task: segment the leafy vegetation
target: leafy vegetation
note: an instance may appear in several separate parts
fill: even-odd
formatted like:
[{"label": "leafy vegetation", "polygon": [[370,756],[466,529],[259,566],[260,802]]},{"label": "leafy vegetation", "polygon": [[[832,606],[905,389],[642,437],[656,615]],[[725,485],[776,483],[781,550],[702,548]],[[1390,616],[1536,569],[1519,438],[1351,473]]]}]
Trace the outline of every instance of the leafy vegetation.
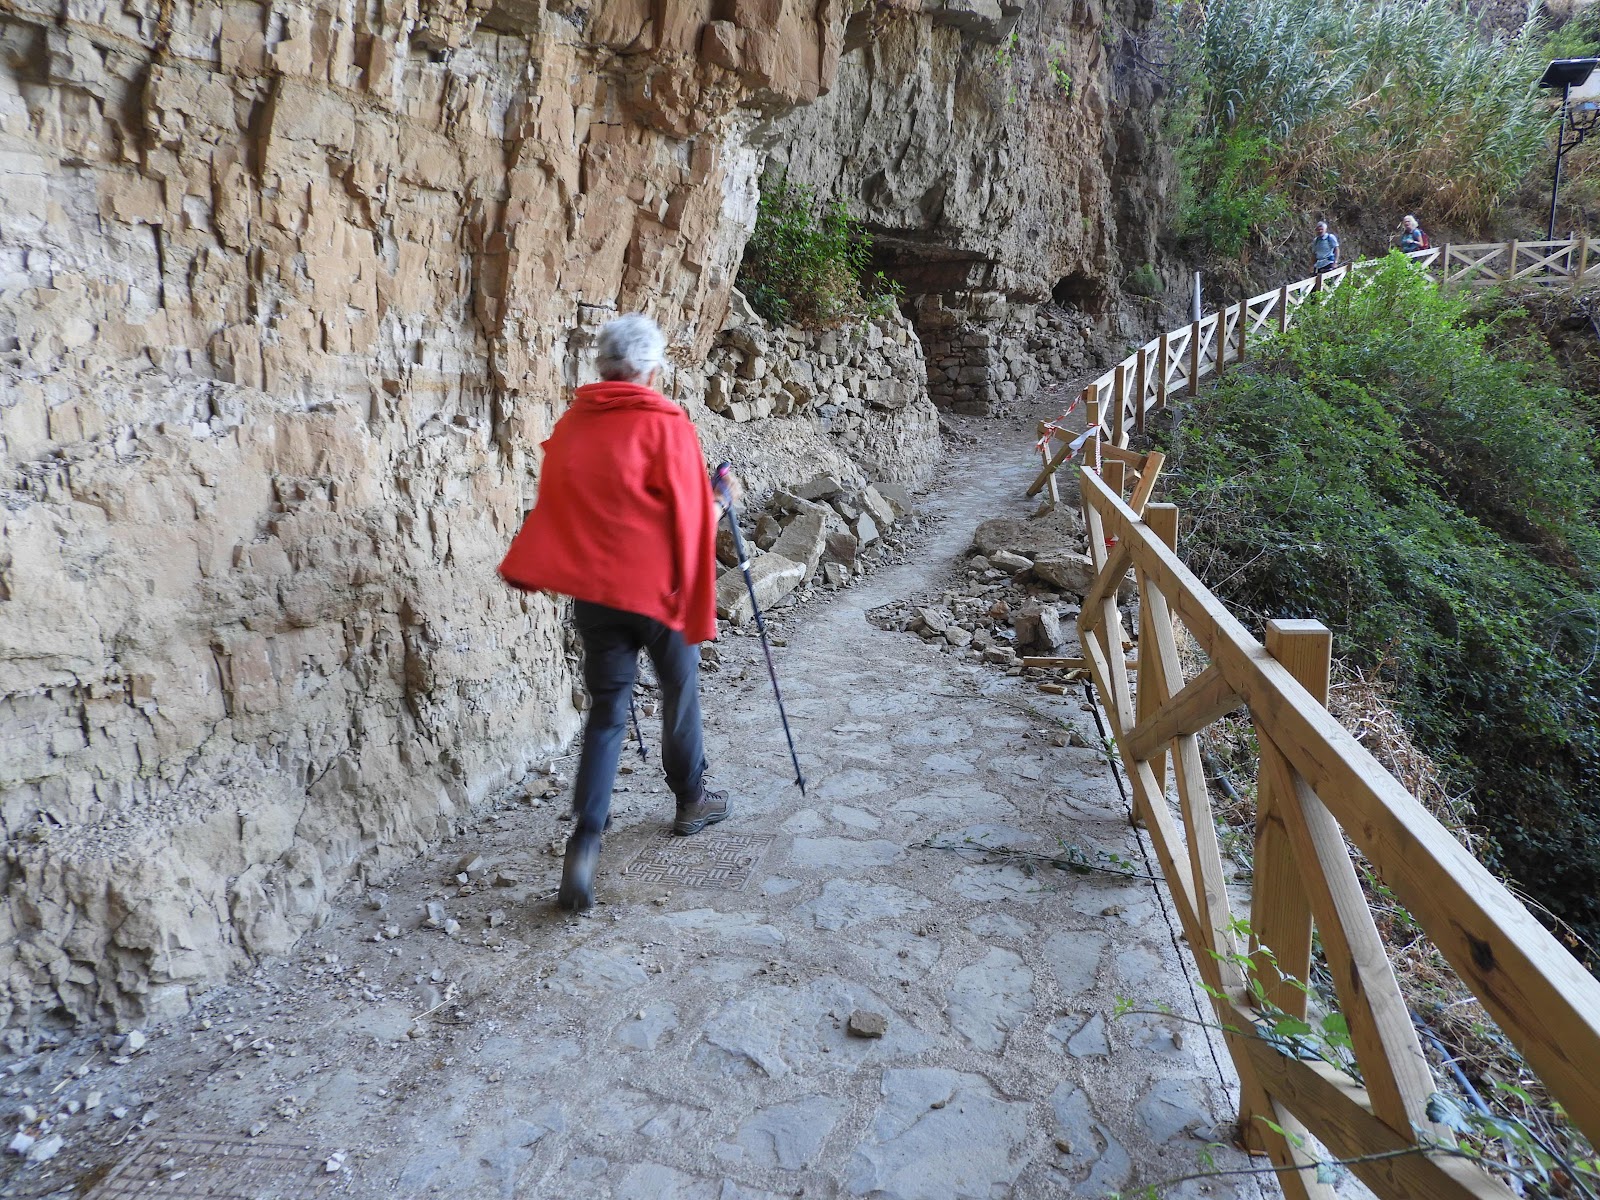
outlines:
[{"label": "leafy vegetation", "polygon": [[758,314],[773,324],[788,323],[816,327],[893,312],[902,294],[899,285],[871,267],[873,245],[839,199],[822,206],[810,190],[793,184],[784,176],[761,192],[756,226],[747,244],[736,282]]},{"label": "leafy vegetation", "polygon": [[1133,269],[1124,280],[1124,290],[1134,295],[1148,297],[1158,297],[1166,290],[1159,274],[1152,263],[1143,263]]},{"label": "leafy vegetation", "polygon": [[1187,72],[1179,83],[1173,140],[1188,147],[1183,159],[1190,200],[1180,214],[1180,229],[1217,252],[1232,254],[1295,208],[1384,206],[1397,212],[1424,206],[1431,219],[1480,222],[1515,191],[1548,145],[1552,116],[1534,84],[1544,64],[1543,28],[1532,20],[1512,39],[1488,38],[1466,7],[1451,0],[1358,0],[1350,5],[1299,0],[1180,0],[1177,60]]},{"label": "leafy vegetation", "polygon": [[1363,287],[1340,288],[1262,351],[1254,371],[1231,376],[1187,406],[1170,432],[1174,497],[1193,524],[1184,541],[1193,567],[1226,601],[1255,617],[1316,616],[1334,627],[1341,654],[1383,678],[1418,742],[1441,762],[1457,787],[1470,788],[1476,816],[1489,833],[1488,854],[1536,899],[1593,943],[1600,940],[1600,508],[1593,400],[1561,388],[1546,365],[1509,352],[1527,344],[1503,336],[1503,324],[1474,317],[1466,300],[1443,294],[1397,255]]},{"label": "leafy vegetation", "polygon": [[1179,234],[1196,239],[1209,250],[1228,256],[1238,255],[1252,237],[1289,216],[1288,207],[1272,175],[1273,145],[1262,136],[1240,129],[1220,134],[1185,141],[1178,154],[1184,184],[1179,210]]},{"label": "leafy vegetation", "polygon": [[[1303,1153],[1308,1162],[1299,1169],[1268,1166],[1219,1169],[1214,1153],[1225,1144],[1213,1142],[1198,1153],[1199,1170],[1144,1187],[1125,1200],[1161,1200],[1167,1189],[1191,1181],[1278,1173],[1287,1168],[1313,1172],[1318,1183],[1337,1184],[1350,1166],[1426,1152],[1437,1158],[1459,1158],[1518,1184],[1518,1194],[1575,1196],[1593,1200],[1600,1185],[1600,1158],[1580,1135],[1554,1136],[1518,1116],[1515,1110],[1535,1108],[1540,1100],[1518,1085],[1496,1079],[1490,1093],[1493,1106],[1468,1084],[1458,1096],[1435,1090],[1428,1099],[1426,1113],[1441,1129],[1421,1136],[1415,1146],[1345,1158],[1321,1157],[1317,1146],[1259,1113],[1254,1117]],[[1314,1059],[1363,1083],[1352,1032],[1330,989],[1285,973],[1271,948],[1259,944],[1248,920],[1236,918],[1228,924],[1235,943],[1252,951],[1208,952],[1217,962],[1229,964],[1243,980],[1257,1017],[1254,1023],[1222,1023],[1183,1016],[1161,1002],[1146,1008],[1129,997],[1117,996],[1111,1018],[1146,1015],[1199,1024],[1234,1036],[1266,1041],[1281,1053],[1303,1059]],[[1275,1004],[1263,976],[1272,978],[1305,995],[1306,1017],[1294,1015]],[[1202,981],[1200,989],[1226,1005],[1233,999],[1227,992]]]}]

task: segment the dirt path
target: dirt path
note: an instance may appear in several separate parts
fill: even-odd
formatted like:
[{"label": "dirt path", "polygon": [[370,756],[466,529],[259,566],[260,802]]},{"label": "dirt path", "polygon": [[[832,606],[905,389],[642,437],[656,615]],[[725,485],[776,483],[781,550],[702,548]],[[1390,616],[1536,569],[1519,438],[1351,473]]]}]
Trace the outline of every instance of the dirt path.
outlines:
[{"label": "dirt path", "polygon": [[[64,1124],[65,1147],[48,1165],[21,1168],[8,1157],[1,1195],[40,1195],[77,1187],[142,1145],[139,1171],[164,1180],[155,1191],[90,1194],[180,1196],[206,1173],[199,1133],[253,1148],[227,1168],[241,1196],[742,1198],[763,1197],[1092,1197],[1185,1173],[1236,1102],[1207,1034],[1163,1016],[1111,1017],[1119,995],[1193,1016],[1194,1000],[1163,900],[1147,882],[1042,870],[924,846],[973,842],[1053,852],[1061,842],[1145,861],[1102,753],[1052,746],[1042,712],[1073,721],[1092,746],[1098,739],[1081,696],[1045,697],[1022,680],[868,623],[869,609],[942,582],[980,518],[1026,514],[1024,435],[975,426],[993,444],[957,452],[928,508],[933,530],[917,559],[786,618],[777,658],[811,791],[794,788],[757,641],[725,637],[722,671],[707,676],[708,745],[716,781],[735,794],[734,818],[694,840],[664,838],[671,804],[651,765],[624,778],[599,877],[600,908],[588,919],[562,916],[552,908],[564,796],[486,814],[387,887],[386,902],[355,896],[293,956],[220,991],[121,1066],[86,1040],[13,1065],[7,1109],[99,1101]],[[881,1038],[850,1036],[851,1016],[882,1026]],[[1257,1194],[1231,1180],[1210,1186],[1222,1194]],[[443,928],[427,926],[428,903],[442,905]],[[1202,1195],[1193,1182],[1164,1194]]]}]

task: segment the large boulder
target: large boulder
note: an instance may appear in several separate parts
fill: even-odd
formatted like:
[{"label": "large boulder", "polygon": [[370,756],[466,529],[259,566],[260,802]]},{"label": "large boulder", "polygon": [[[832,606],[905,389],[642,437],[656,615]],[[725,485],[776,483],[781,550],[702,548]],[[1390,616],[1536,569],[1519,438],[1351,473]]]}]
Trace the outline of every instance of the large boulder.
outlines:
[{"label": "large boulder", "polygon": [[791,494],[799,498],[814,502],[825,501],[841,493],[844,489],[844,485],[836,476],[825,474],[818,474],[806,482],[791,489]]},{"label": "large boulder", "polygon": [[[750,570],[757,603],[765,610],[801,585],[809,575],[805,565],[774,553],[767,553],[751,563]],[[749,592],[741,570],[734,568],[723,573],[718,580],[716,589],[718,617],[736,625],[743,625],[753,618]]]},{"label": "large boulder", "polygon": [[850,532],[854,535],[860,547],[865,547],[878,540],[880,532],[872,516],[867,511],[861,511],[849,525]]},{"label": "large boulder", "polygon": [[1038,522],[1015,518],[994,518],[980,524],[974,532],[972,547],[989,558],[999,551],[1007,551],[1032,559],[1047,551],[1063,550],[1081,544],[1081,534],[1065,526],[1065,522]]},{"label": "large boulder", "polygon": [[734,537],[730,528],[725,524],[719,524],[716,539],[716,556],[719,562],[725,567],[738,566],[738,557]]},{"label": "large boulder", "polygon": [[828,559],[844,566],[854,566],[858,554],[859,544],[854,534],[847,531],[838,531],[827,534],[825,541],[825,554]]},{"label": "large boulder", "polygon": [[[1036,578],[1053,586],[1064,592],[1082,597],[1093,585],[1096,574],[1092,561],[1085,555],[1073,551],[1059,550],[1040,555],[1033,561],[1033,573]],[[1136,582],[1130,570],[1119,584],[1117,594],[1119,602],[1127,602],[1136,596]]]},{"label": "large boulder", "polygon": [[897,519],[913,514],[916,508],[909,489],[902,484],[879,482],[874,485],[881,496],[889,503]]},{"label": "large boulder", "polygon": [[998,550],[986,558],[989,565],[1010,575],[1014,575],[1027,570],[1032,566],[1032,562],[1027,558],[1007,550]]},{"label": "large boulder", "polygon": [[1096,574],[1093,563],[1086,555],[1069,550],[1059,549],[1040,554],[1033,560],[1033,572],[1038,579],[1068,593],[1082,596],[1092,587]]},{"label": "large boulder", "polygon": [[1062,645],[1065,639],[1061,621],[1061,611],[1053,604],[1042,605],[1031,600],[1025,603],[1014,619],[1017,648],[1025,650],[1034,650],[1048,655]]},{"label": "large boulder", "polygon": [[887,499],[882,495],[877,487],[868,484],[857,496],[860,508],[871,517],[879,530],[886,530],[894,524],[896,517],[894,509]]},{"label": "large boulder", "polygon": [[788,558],[792,561],[802,563],[806,569],[805,578],[809,578],[814,573],[826,547],[827,531],[822,517],[818,514],[803,514],[794,518],[784,529],[782,534],[772,546],[770,553]]}]

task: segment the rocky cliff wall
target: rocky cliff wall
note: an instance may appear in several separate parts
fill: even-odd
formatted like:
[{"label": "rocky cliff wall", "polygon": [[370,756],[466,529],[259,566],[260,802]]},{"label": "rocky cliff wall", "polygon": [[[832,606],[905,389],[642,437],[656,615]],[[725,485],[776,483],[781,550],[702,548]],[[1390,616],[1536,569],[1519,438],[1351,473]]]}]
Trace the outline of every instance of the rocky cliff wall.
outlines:
[{"label": "rocky cliff wall", "polygon": [[173,1011],[245,957],[279,953],[325,916],[330,897],[353,879],[379,875],[448,831],[457,813],[514,782],[577,726],[557,605],[500,589],[491,574],[537,484],[537,448],[579,376],[594,329],[614,309],[642,308],[661,319],[680,362],[703,360],[722,327],[733,275],[753,213],[758,156],[742,139],[752,117],[816,98],[834,76],[846,14],[835,0],[722,0],[691,3],[428,0],[32,4],[10,0],[0,10],[0,596],[0,1023],[131,1018]]},{"label": "rocky cliff wall", "polygon": [[832,93],[773,122],[769,170],[844,201],[876,238],[881,263],[906,289],[927,354],[934,398],[963,411],[985,412],[1052,379],[1076,374],[1109,342],[1119,346],[1138,326],[1121,284],[1130,271],[1156,260],[1161,201],[1172,189],[1172,167],[1154,140],[1159,79],[1144,63],[1154,0],[1047,0],[1025,5],[985,0],[904,0],[853,21],[850,40],[867,39],[859,52],[846,55]]}]

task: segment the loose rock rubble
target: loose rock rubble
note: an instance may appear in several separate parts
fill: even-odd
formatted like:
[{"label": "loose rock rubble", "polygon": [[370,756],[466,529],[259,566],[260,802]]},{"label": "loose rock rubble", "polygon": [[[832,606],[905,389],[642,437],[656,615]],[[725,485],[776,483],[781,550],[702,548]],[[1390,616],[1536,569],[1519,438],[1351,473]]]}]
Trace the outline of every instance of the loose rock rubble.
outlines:
[{"label": "loose rock rubble", "polygon": [[725,568],[716,583],[718,617],[738,627],[752,621],[751,585],[763,613],[814,581],[833,592],[868,574],[877,565],[900,557],[904,536],[916,527],[914,501],[907,487],[889,482],[851,486],[832,475],[819,474],[800,484],[776,490],[764,511],[741,511],[741,529],[750,571],[749,586],[740,567],[730,530],[720,530],[717,556]]},{"label": "loose rock rubble", "polygon": [[[1083,552],[1082,521],[1074,510],[1059,508],[1032,521],[998,517],[982,523],[954,573],[958,578],[941,591],[883,606],[870,615],[880,627],[911,632],[947,651],[998,667],[1010,675],[1026,675],[1043,681],[1040,688],[1062,692],[1061,680],[1079,677],[1053,668],[1025,666],[1024,657],[1077,657],[1080,653],[1076,626],[1082,598],[1094,582],[1093,564]],[[1118,590],[1119,602],[1125,604],[1124,628],[1136,634],[1135,590],[1131,575]]]}]

